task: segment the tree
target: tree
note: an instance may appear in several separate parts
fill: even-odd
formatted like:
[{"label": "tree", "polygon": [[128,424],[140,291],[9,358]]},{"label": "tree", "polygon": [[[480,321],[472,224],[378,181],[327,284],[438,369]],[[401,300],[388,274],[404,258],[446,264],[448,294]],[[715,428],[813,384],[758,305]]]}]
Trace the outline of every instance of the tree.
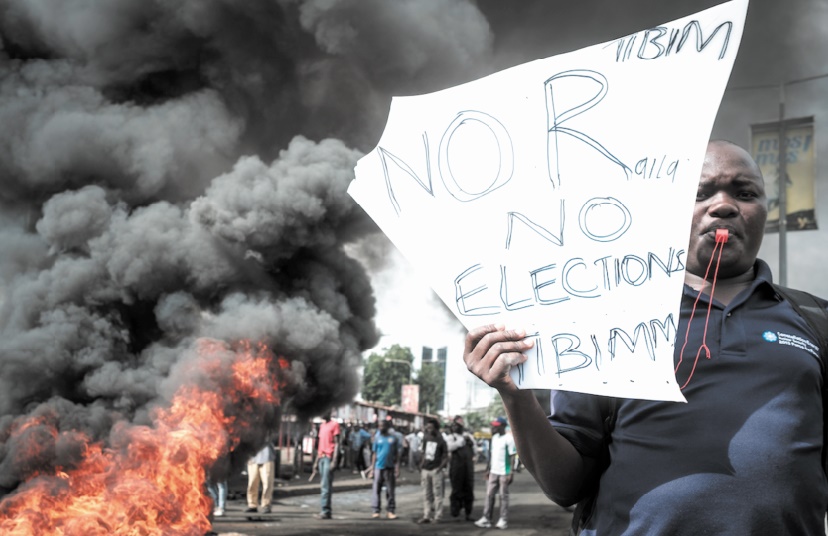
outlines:
[{"label": "tree", "polygon": [[419,387],[419,408],[420,412],[433,414],[442,408],[444,393],[444,371],[442,363],[431,363],[427,362],[422,365],[415,382]]},{"label": "tree", "polygon": [[479,411],[468,412],[464,417],[466,428],[472,433],[483,429],[490,426],[490,423],[492,419],[487,413],[489,412]]},{"label": "tree", "polygon": [[382,353],[372,352],[364,364],[362,395],[364,400],[391,406],[401,404],[402,385],[410,383],[410,378],[414,357],[410,349],[396,344],[388,348],[384,349]]},{"label": "tree", "polygon": [[487,409],[487,416],[489,420],[488,424],[494,419],[498,417],[506,415],[504,405],[502,399],[498,393],[491,401]]},{"label": "tree", "polygon": [[[495,395],[486,409],[467,413],[464,417],[466,422],[466,428],[472,431],[476,431],[490,428],[492,419],[502,416],[506,416],[505,408],[502,399],[499,394]],[[533,393],[542,407],[545,408],[550,408],[550,390],[533,390]]]}]

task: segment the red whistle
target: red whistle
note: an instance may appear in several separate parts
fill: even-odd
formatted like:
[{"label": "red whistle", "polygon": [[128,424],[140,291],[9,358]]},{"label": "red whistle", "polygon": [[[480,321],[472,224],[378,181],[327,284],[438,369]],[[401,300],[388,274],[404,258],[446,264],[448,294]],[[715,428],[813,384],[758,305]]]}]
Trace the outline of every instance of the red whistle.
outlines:
[{"label": "red whistle", "polygon": [[716,229],[715,238],[716,243],[727,243],[729,235],[729,230],[722,228]]}]

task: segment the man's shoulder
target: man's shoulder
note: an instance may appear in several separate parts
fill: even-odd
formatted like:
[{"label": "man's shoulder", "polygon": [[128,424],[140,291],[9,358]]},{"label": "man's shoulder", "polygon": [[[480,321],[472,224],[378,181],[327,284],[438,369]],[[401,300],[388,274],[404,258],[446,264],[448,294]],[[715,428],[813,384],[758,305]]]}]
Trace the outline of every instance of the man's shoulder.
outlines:
[{"label": "man's shoulder", "polygon": [[507,440],[506,440],[509,447],[509,448],[513,450],[516,449],[516,445],[514,440],[514,436],[511,434],[507,434]]},{"label": "man's shoulder", "polygon": [[509,445],[514,444],[514,440],[512,434],[507,434],[497,435],[497,434],[493,436],[492,440],[493,446],[494,444],[501,445]]},{"label": "man's shoulder", "polygon": [[812,292],[779,284],[773,281],[772,272],[770,266],[763,259],[757,259],[754,265],[755,279],[760,282],[764,282],[772,286],[783,298],[795,300],[800,297],[804,297],[805,299],[812,298],[824,308],[828,310],[828,300]]},{"label": "man's shoulder", "polygon": [[828,323],[828,301],[808,292],[773,284],[777,294],[790,304],[797,314],[804,318],[807,323],[816,337],[823,354],[828,350]]},{"label": "man's shoulder", "polygon": [[828,309],[828,300],[823,298],[818,295],[811,292],[795,288],[784,286],[776,283],[772,283],[773,287],[786,299],[794,301],[799,305],[810,305],[814,303],[819,305],[822,309]]}]

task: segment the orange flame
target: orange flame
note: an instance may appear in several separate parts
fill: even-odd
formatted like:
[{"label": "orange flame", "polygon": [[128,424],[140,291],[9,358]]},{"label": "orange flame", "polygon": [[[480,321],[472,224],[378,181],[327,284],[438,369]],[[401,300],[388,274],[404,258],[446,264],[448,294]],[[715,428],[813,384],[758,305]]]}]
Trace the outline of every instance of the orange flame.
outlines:
[{"label": "orange flame", "polygon": [[[54,424],[43,418],[25,420],[13,427],[12,434],[22,434],[44,429],[56,444],[62,438],[74,440],[83,447],[82,461],[73,469],[58,468],[50,475],[36,473],[15,492],[0,502],[0,534],[26,536],[54,535],[61,536],[164,535],[201,536],[210,529],[209,513],[212,505],[204,490],[205,469],[226,453],[242,422],[226,414],[228,409],[238,415],[258,404],[278,404],[281,384],[271,369],[273,355],[263,343],[253,351],[249,343],[241,343],[230,367],[230,378],[219,393],[189,384],[178,389],[168,408],[155,409],[152,427],[120,423],[112,429],[108,446],[89,441],[80,431],[58,432]],[[199,348],[198,368],[212,376],[223,371],[217,353],[227,354],[227,346],[216,341],[203,341]],[[288,363],[280,357],[277,364],[284,368]]]}]

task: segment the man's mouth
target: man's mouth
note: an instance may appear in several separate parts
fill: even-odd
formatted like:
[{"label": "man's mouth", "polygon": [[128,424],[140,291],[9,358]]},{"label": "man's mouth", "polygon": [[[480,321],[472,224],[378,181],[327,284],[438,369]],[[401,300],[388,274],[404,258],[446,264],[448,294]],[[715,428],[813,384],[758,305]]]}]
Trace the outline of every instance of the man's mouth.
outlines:
[{"label": "man's mouth", "polygon": [[735,238],[739,236],[732,227],[726,226],[714,226],[707,229],[703,234],[711,239],[716,239],[717,232],[722,231],[722,232],[727,231],[727,238]]}]

